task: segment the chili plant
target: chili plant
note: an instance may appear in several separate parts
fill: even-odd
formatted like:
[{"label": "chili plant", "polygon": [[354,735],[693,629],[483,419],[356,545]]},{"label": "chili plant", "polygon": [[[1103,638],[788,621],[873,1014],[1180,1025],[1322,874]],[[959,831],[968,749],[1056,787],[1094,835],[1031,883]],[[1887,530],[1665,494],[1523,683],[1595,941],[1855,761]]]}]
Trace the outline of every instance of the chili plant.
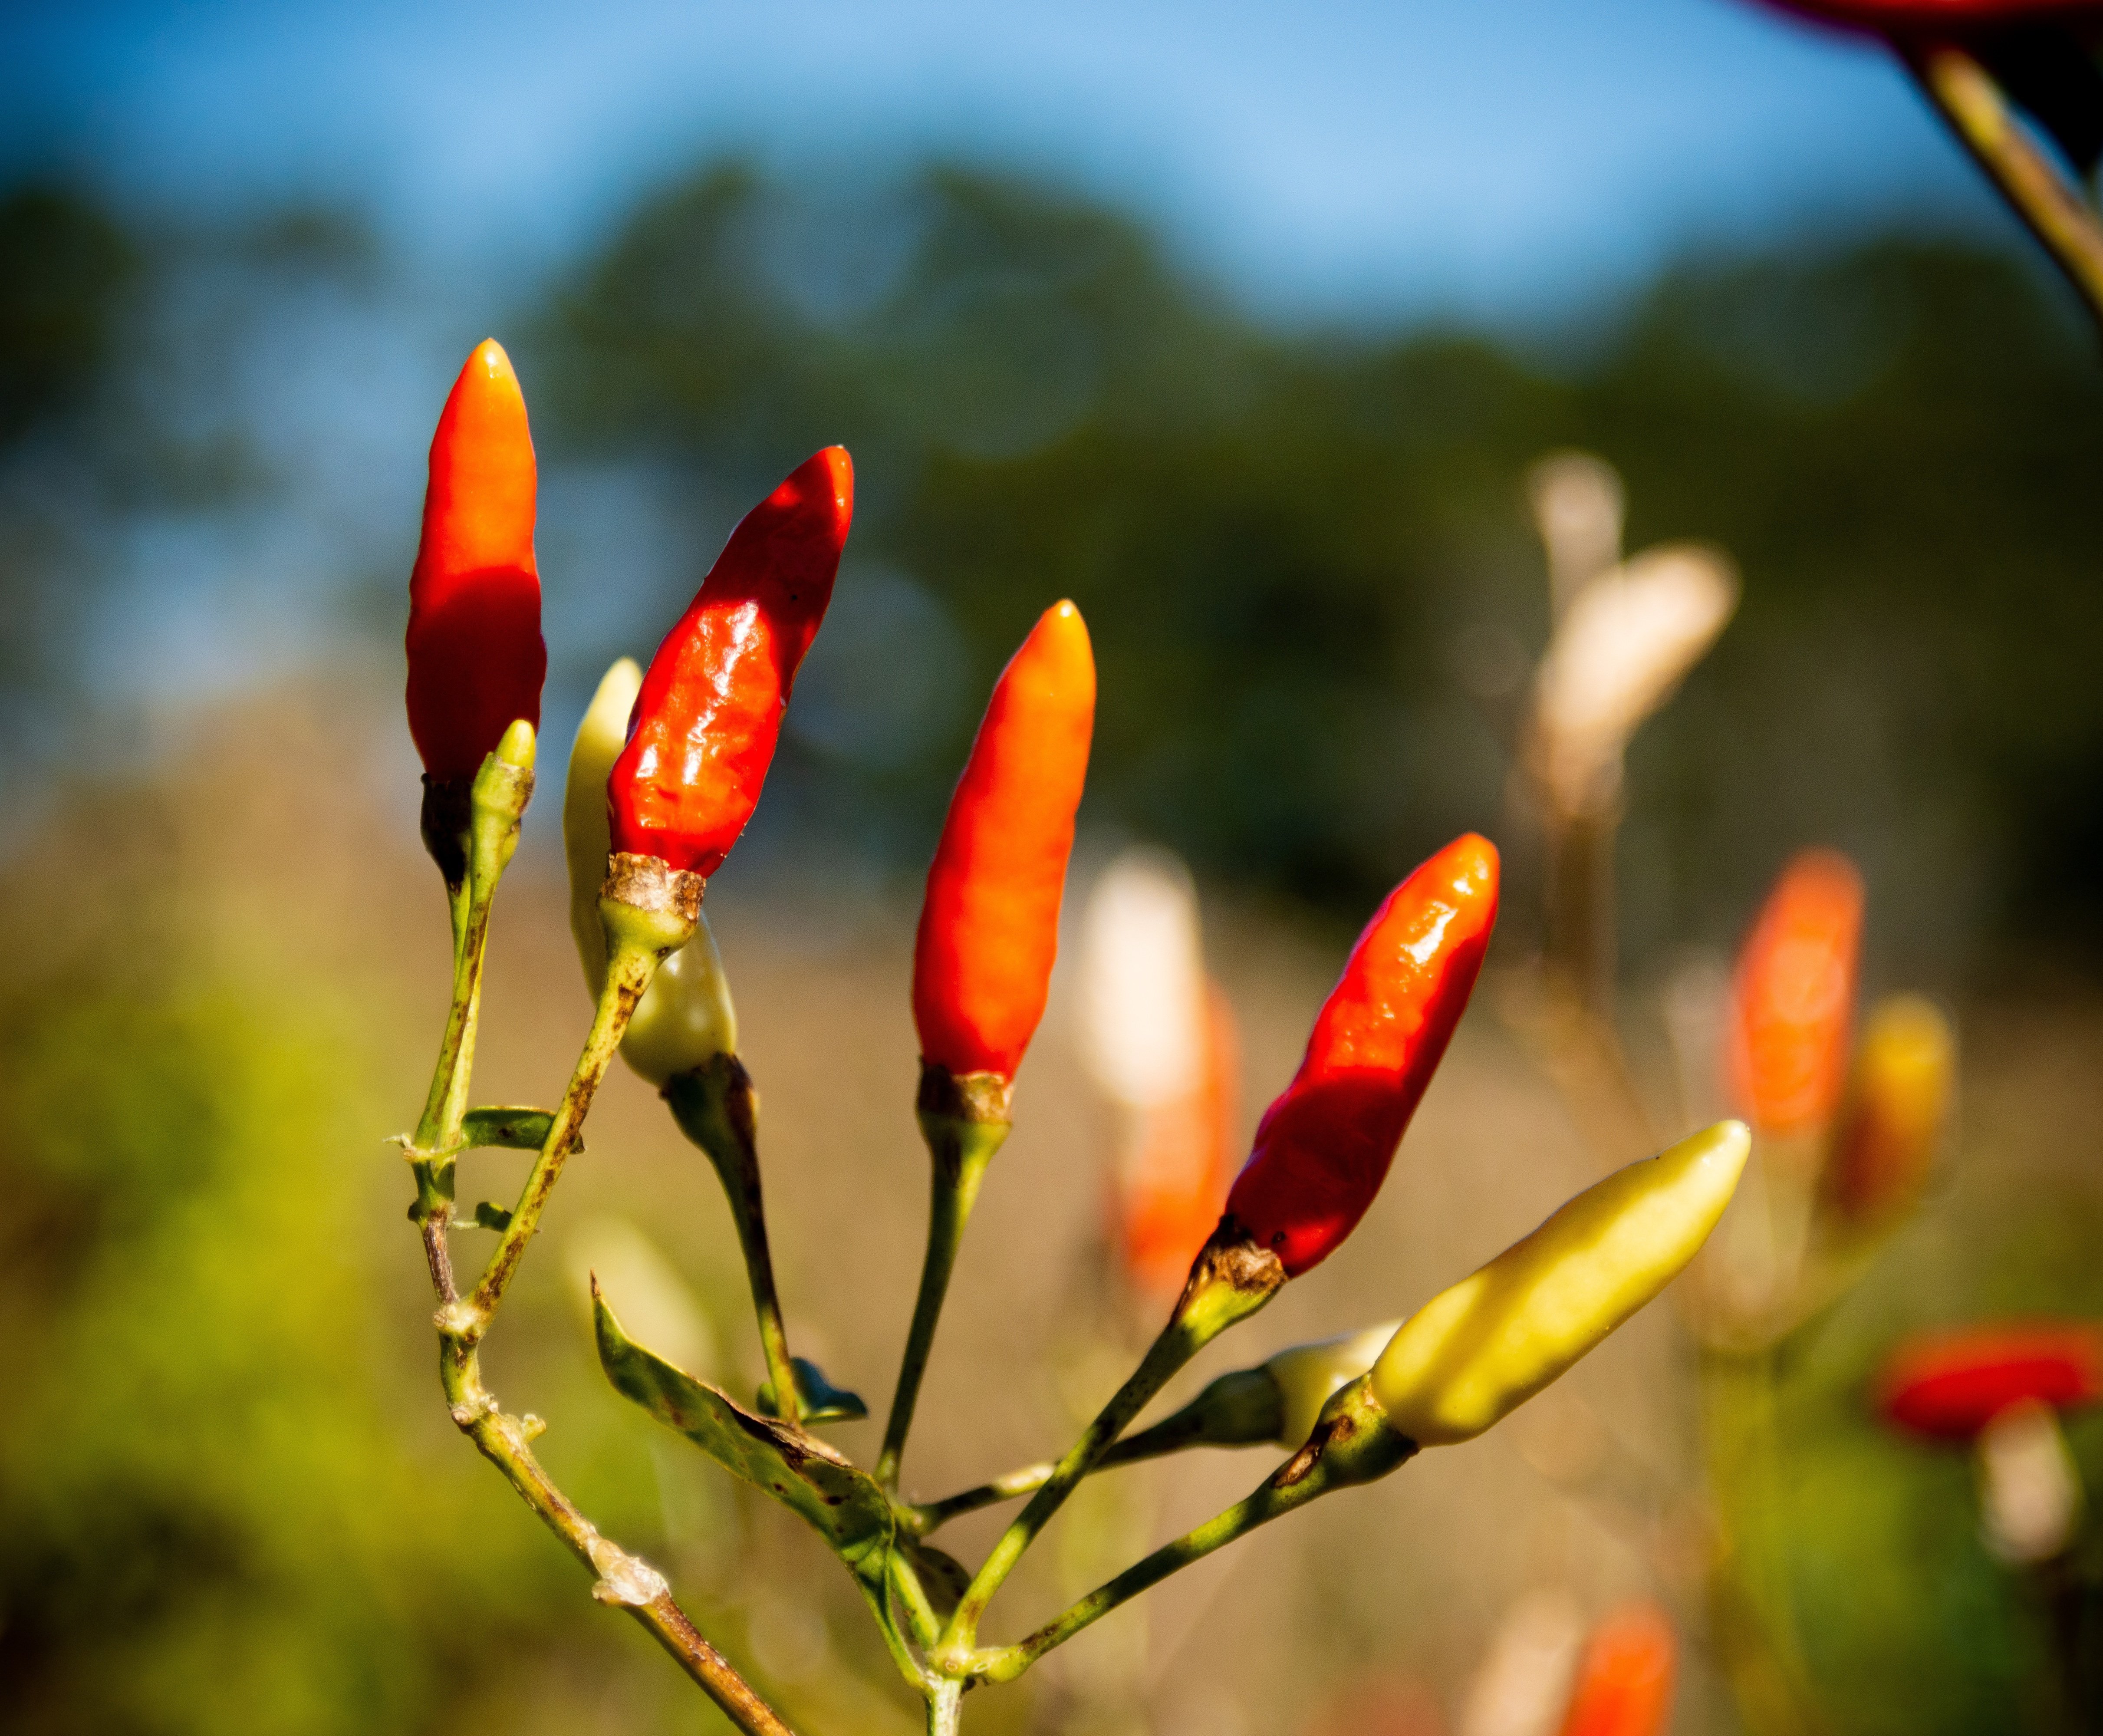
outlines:
[{"label": "chili plant", "polygon": [[[1403,1321],[1288,1351],[1215,1381],[1182,1411],[1132,1436],[1127,1427],[1186,1363],[1332,1254],[1369,1209],[1472,992],[1497,911],[1499,855],[1485,839],[1464,835],[1403,878],[1367,924],[1150,1349],[1061,1458],[933,1501],[906,1493],[901,1471],[951,1272],[982,1177],[1011,1127],[1020,1068],[1044,1008],[1094,713],[1095,672],[1087,629],[1070,602],[1048,608],[996,683],[936,850],[917,940],[910,998],[923,1054],[916,1106],[932,1164],[925,1266],[878,1460],[865,1470],[811,1431],[864,1407],[791,1350],[769,1253],[758,1147],[758,1106],[702,898],[758,804],[798,665],[824,619],[852,515],[852,465],[841,447],[816,453],[746,516],[646,670],[616,663],[580,728],[564,799],[574,932],[595,1008],[576,1067],[553,1108],[472,1105],[470,1085],[490,911],[532,790],[543,648],[533,545],[534,461],[522,394],[502,349],[485,343],[459,376],[435,437],[408,639],[411,727],[426,767],[423,828],[452,911],[454,993],[424,1115],[405,1144],[437,1311],[442,1385],[453,1420],[594,1575],[593,1594],[646,1627],[742,1731],[780,1734],[789,1727],[687,1617],[662,1574],[598,1531],[534,1456],[539,1419],[505,1411],[484,1381],[479,1357],[616,1052],[650,1082],[720,1174],[748,1272],[769,1378],[747,1404],[635,1342],[593,1280],[598,1352],[613,1387],[721,1466],[799,1514],[852,1579],[903,1680],[924,1700],[930,1731],[955,1731],[966,1694],[1009,1681],[1133,1596],[1217,1549],[1326,1495],[1386,1476],[1422,1449],[1473,1439],[1562,1373],[1659,1291],[1694,1257],[1732,1195],[1750,1147],[1745,1127],[1726,1121],[1607,1176],[1516,1244]],[[1290,1454],[1245,1500],[1139,1560],[1019,1642],[985,1643],[980,1626],[1001,1587],[1083,1479],[1113,1464],[1212,1444],[1278,1444]],[[487,1146],[536,1154],[517,1203],[458,1208],[460,1161]],[[928,1541],[958,1513],[1027,1495],[1025,1506],[974,1570]],[[456,1233],[475,1228],[496,1238],[471,1280],[456,1263]]]}]

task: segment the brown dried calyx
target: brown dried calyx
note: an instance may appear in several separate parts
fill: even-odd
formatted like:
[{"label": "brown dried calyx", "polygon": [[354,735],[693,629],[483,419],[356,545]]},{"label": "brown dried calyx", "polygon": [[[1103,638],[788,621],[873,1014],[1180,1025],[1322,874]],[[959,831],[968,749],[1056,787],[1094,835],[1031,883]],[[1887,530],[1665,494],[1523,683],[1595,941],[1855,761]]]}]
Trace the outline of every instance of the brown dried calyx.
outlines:
[{"label": "brown dried calyx", "polygon": [[984,1071],[956,1075],[940,1064],[923,1060],[915,1108],[921,1115],[942,1117],[969,1123],[1006,1124],[1011,1120],[1012,1080],[999,1073]]}]

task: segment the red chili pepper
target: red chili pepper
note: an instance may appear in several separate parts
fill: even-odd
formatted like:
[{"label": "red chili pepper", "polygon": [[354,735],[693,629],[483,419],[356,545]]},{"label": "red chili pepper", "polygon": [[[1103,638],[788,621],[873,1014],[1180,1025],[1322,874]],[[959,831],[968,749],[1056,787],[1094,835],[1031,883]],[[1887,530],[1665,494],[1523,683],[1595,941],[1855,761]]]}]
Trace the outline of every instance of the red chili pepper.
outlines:
[{"label": "red chili pepper", "polygon": [[1065,600],[1046,611],[998,679],[953,799],[931,870],[916,940],[912,1007],[923,1060],[958,1075],[985,1072],[1011,1079],[1043,1016],[1056,945],[1059,913],[1092,735],[1096,682],[1089,637],[1078,608]]},{"label": "red chili pepper", "polygon": [[1497,915],[1499,852],[1487,839],[1469,833],[1445,847],[1395,888],[1360,936],[1340,980],[1317,1017],[1300,1071],[1260,1121],[1252,1153],[1227,1199],[1227,1213],[1261,1244],[1278,1253],[1288,1276],[1297,1276],[1325,1259],[1354,1229],[1381,1188],[1399,1142],[1469,998]]},{"label": "red chili pepper", "polygon": [[1638,1602],[1612,1614],[1598,1626],[1588,1643],[1559,1736],[1657,1736],[1666,1726],[1673,1698],[1677,1646],[1674,1631],[1666,1617],[1652,1604]]},{"label": "red chili pepper", "polygon": [[2103,1400],[2103,1327],[2089,1322],[2042,1321],[1967,1329],[1918,1337],[1903,1344],[1890,1358],[1878,1383],[1878,1406],[1891,1422],[1914,1433],[1949,1440],[1969,1440],[2008,1405],[2032,1400],[2064,1410]]},{"label": "red chili pepper", "polygon": [[752,817],[776,746],[780,721],[797,671],[828,608],[851,518],[854,478],[847,451],[836,445],[813,455],[738,524],[688,608],[660,645],[643,679],[625,747],[607,784],[612,851],[660,858],[674,868],[709,876],[719,866]]},{"label": "red chili pepper", "polygon": [[540,628],[540,592],[533,546],[536,472],[525,404],[506,352],[492,339],[472,353],[448,396],[432,443],[420,547],[410,582],[407,702],[411,732],[429,777],[438,781],[471,777],[514,720],[523,719],[537,727],[547,655]]},{"label": "red chili pepper", "polygon": [[1127,1273],[1140,1292],[1173,1298],[1218,1218],[1230,1177],[1238,1111],[1239,1053],[1232,1011],[1217,984],[1207,983],[1200,1077],[1188,1097],[1147,1111],[1136,1151],[1117,1182],[1115,1231]]},{"label": "red chili pepper", "polygon": [[1767,899],[1739,956],[1727,1042],[1727,1073],[1740,1106],[1759,1131],[1782,1135],[1808,1132],[1830,1120],[1846,1079],[1864,899],[1862,879],[1848,858],[1830,850],[1809,850],[1789,863]]}]

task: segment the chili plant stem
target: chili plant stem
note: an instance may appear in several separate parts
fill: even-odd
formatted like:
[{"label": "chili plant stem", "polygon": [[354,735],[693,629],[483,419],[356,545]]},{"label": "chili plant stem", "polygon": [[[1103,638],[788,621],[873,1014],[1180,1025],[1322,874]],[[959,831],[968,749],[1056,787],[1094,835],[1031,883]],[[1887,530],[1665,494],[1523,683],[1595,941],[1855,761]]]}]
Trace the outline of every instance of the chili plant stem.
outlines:
[{"label": "chili plant stem", "polygon": [[756,1146],[757,1098],[749,1075],[736,1054],[724,1053],[669,1081],[662,1093],[682,1132],[708,1156],[721,1180],[744,1257],[778,1418],[793,1427],[799,1423],[800,1410],[794,1369],[771,1263]]},{"label": "chili plant stem", "polygon": [[460,1332],[442,1329],[442,1378],[454,1421],[571,1551],[598,1576],[593,1596],[625,1611],[648,1631],[745,1736],[794,1736],[794,1733],[703,1636],[673,1597],[662,1574],[601,1534],[554,1484],[529,1449],[532,1420],[506,1415],[481,1381],[477,1347]]},{"label": "chili plant stem", "polygon": [[963,1683],[945,1683],[929,1690],[927,1700],[927,1736],[956,1736],[960,1728],[960,1711]]},{"label": "chili plant stem", "polygon": [[1274,1255],[1252,1246],[1244,1236],[1217,1232],[1194,1263],[1190,1277],[1169,1322],[1132,1375],[1063,1458],[994,1547],[960,1600],[930,1659],[944,1673],[960,1675],[969,1668],[979,1622],[1000,1586],[1072,1491],[1132,1421],[1177,1372],[1222,1331],[1261,1308],[1283,1284],[1286,1274]]},{"label": "chili plant stem", "polygon": [[1363,1378],[1332,1400],[1306,1444],[1243,1501],[1147,1556],[1071,1606],[1058,1618],[1016,1645],[980,1651],[958,1661],[973,1677],[990,1681],[1011,1681],[1040,1657],[1153,1585],[1260,1526],[1335,1490],[1377,1480],[1416,1455],[1416,1444],[1392,1429]]},{"label": "chili plant stem", "polygon": [[1974,56],[1952,43],[1900,44],[1900,52],[1917,82],[1954,133],[2051,256],[2084,301],[2092,318],[2103,327],[2103,220],[2033,140],[2012,114],[1998,83]]},{"label": "chili plant stem", "polygon": [[[1057,1467],[1049,1461],[1017,1469],[981,1485],[934,1502],[901,1507],[900,1518],[917,1536],[927,1536],[954,1519],[1004,1501],[1032,1493],[1048,1482]],[[1136,1435],[1118,1440],[1100,1455],[1089,1473],[1173,1453],[1203,1441],[1203,1422],[1194,1417],[1172,1417]]]},{"label": "chili plant stem", "polygon": [[968,1119],[960,1116],[923,1112],[920,1118],[932,1160],[930,1222],[921,1280],[875,1476],[887,1493],[896,1489],[901,1459],[958,1253],[987,1167],[1009,1130],[1006,1121]]},{"label": "chili plant stem", "polygon": [[523,1255],[601,1083],[635,1008],[653,978],[659,960],[654,951],[625,944],[614,949],[589,1035],[520,1198],[472,1297],[456,1306],[459,1328],[472,1345],[485,1333]]}]

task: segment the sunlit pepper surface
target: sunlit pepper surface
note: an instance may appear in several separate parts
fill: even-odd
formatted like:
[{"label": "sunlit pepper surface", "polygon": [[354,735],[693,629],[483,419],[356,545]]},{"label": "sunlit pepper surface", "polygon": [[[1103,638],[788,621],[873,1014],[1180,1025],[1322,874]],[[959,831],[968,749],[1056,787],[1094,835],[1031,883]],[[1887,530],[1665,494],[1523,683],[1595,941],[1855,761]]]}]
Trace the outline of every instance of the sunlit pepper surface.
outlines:
[{"label": "sunlit pepper surface", "polygon": [[442,781],[470,778],[513,721],[522,719],[538,728],[547,658],[540,630],[540,590],[534,549],[536,469],[522,395],[506,353],[493,341],[486,341],[469,357],[448,397],[432,442],[419,551],[411,578],[407,706],[411,735],[429,777]]},{"label": "sunlit pepper surface", "polygon": [[830,600],[852,514],[853,468],[845,448],[833,446],[811,456],[740,523],[687,611],[665,639],[644,676],[626,746],[616,763],[608,786],[611,847],[616,852],[656,857],[706,878],[719,866],[750,819],[770,766],[795,675]]},{"label": "sunlit pepper surface", "polygon": [[1350,1234],[1376,1196],[1404,1132],[1443,1053],[1475,983],[1497,912],[1500,857],[1489,841],[1470,833],[1445,847],[1393,891],[1361,935],[1339,981],[1317,1017],[1300,1070],[1260,1123],[1252,1153],[1229,1193],[1226,1211],[1259,1244],[1276,1253],[1290,1277],[1316,1266]]}]

